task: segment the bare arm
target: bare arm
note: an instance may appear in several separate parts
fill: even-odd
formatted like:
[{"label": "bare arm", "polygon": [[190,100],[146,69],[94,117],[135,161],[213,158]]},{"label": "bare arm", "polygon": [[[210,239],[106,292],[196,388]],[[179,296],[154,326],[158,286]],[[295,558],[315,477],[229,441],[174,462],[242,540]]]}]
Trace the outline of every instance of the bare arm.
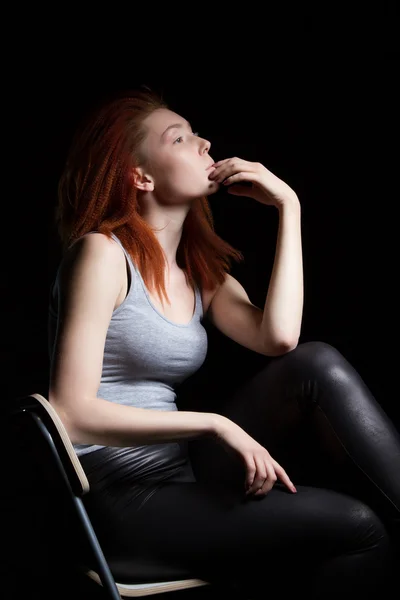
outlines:
[{"label": "bare arm", "polygon": [[59,321],[50,373],[49,400],[59,415],[73,443],[119,446],[130,446],[136,444],[149,444],[193,438],[216,433],[219,424],[224,418],[217,414],[182,411],[161,411],[125,406],[96,397],[100,381],[106,334],[115,304],[121,288],[125,271],[125,258],[118,245],[101,234],[90,234],[77,242],[69,252],[60,274],[60,292]]},{"label": "bare arm", "polygon": [[267,294],[261,325],[261,333],[264,340],[271,345],[270,340],[277,340],[276,344],[285,351],[294,349],[297,345],[301,330],[304,294],[303,287],[303,268],[301,230],[301,211],[300,204],[296,198],[287,201],[279,207],[279,226],[274,263]]},{"label": "bare arm", "polygon": [[[209,178],[229,186],[228,191],[234,195],[250,197],[265,205],[275,206],[279,211],[279,225],[274,262],[261,322],[257,307],[252,306],[243,290],[229,279],[225,288],[232,288],[220,296],[230,296],[229,304],[235,307],[233,317],[228,323],[220,321],[225,330],[233,333],[234,338],[244,345],[269,356],[277,356],[296,348],[300,334],[303,310],[303,271],[300,204],[297,195],[289,186],[261,164],[247,161],[236,157],[215,162]],[[246,321],[250,322],[250,331],[242,334],[247,325]],[[251,182],[251,187],[243,186],[242,182]]]}]

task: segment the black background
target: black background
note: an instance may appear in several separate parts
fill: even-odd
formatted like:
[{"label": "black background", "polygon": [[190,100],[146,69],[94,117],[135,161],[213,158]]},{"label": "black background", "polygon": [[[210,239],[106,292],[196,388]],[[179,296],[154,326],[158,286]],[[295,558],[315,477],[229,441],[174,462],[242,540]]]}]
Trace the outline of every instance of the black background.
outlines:
[{"label": "black background", "polygon": [[[358,370],[400,431],[400,407],[398,387],[398,226],[399,54],[397,50],[398,21],[394,3],[383,3],[369,12],[331,7],[286,7],[279,19],[271,17],[269,6],[231,5],[216,18],[214,5],[192,5],[193,15],[168,5],[146,7],[109,5],[92,10],[62,5],[17,7],[15,16],[4,15],[3,94],[3,131],[11,131],[10,143],[2,137],[3,175],[2,220],[3,261],[0,293],[3,300],[1,350],[2,380],[6,398],[2,410],[21,394],[36,392],[48,394],[47,313],[49,287],[61,256],[53,221],[58,181],[74,127],[89,107],[107,93],[145,83],[163,92],[172,108],[190,120],[194,128],[212,141],[211,156],[216,160],[234,155],[261,162],[295,189],[302,206],[305,299],[301,341],[320,340],[336,346]],[[245,263],[233,266],[232,274],[243,284],[253,302],[263,308],[274,255],[277,226],[277,212],[250,199],[232,197],[223,192],[209,198],[218,234],[244,253]],[[209,352],[206,362],[186,388],[206,410],[216,410],[238,384],[264,365],[266,358],[244,349],[209,327]],[[32,595],[32,578],[49,561],[52,549],[37,548],[38,534],[30,539],[21,533],[35,515],[35,505],[16,484],[20,474],[16,469],[6,488],[11,501],[3,512],[10,516],[13,532],[5,547],[16,546],[12,583],[20,591],[23,580],[32,597],[43,597],[43,580],[38,579],[38,595]],[[189,17],[190,24],[177,22],[179,16]],[[162,10],[172,17],[164,22]],[[106,17],[100,27],[97,17]]]},{"label": "black background", "polygon": [[[397,289],[398,117],[399,95],[397,89],[398,52],[388,50],[321,56],[316,52],[303,57],[293,52],[289,60],[274,63],[258,51],[249,68],[229,60],[222,66],[215,60],[188,68],[160,57],[157,68],[127,69],[112,68],[93,54],[52,54],[51,49],[26,63],[9,95],[18,117],[13,122],[17,153],[12,155],[17,171],[12,192],[13,227],[6,227],[9,234],[6,283],[11,285],[3,296],[6,302],[5,326],[13,324],[1,354],[10,386],[9,398],[35,391],[47,395],[48,362],[46,321],[49,286],[61,255],[53,221],[58,181],[74,127],[92,104],[111,92],[144,83],[163,93],[171,108],[186,117],[200,134],[212,141],[211,156],[216,160],[232,156],[260,162],[295,189],[302,205],[305,299],[301,341],[321,340],[336,346],[358,370],[384,408],[400,428],[397,365]],[[240,281],[254,303],[263,308],[275,249],[278,212],[251,199],[230,196],[223,191],[209,198],[217,232],[245,255],[245,263],[232,265],[232,275]],[[203,399],[205,408],[217,407],[220,395],[226,397],[242,379],[246,379],[265,363],[265,358],[243,348],[211,329],[209,333],[209,356],[199,375],[210,384],[214,393]]]}]

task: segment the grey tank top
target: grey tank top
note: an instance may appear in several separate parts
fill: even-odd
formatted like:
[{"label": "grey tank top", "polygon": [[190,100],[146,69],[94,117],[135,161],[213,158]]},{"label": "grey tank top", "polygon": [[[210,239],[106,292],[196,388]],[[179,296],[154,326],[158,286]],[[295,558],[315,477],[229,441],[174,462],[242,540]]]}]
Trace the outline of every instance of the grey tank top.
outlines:
[{"label": "grey tank top", "polygon": [[[206,357],[208,346],[207,333],[202,324],[203,310],[201,294],[197,285],[195,292],[195,310],[189,324],[176,324],[160,313],[150,300],[150,296],[139,271],[117,237],[112,233],[113,239],[118,243],[124,252],[129,269],[128,292],[122,304],[113,311],[106,337],[101,378],[97,396],[109,401],[130,406],[167,411],[177,411],[175,387],[197,371],[202,365]],[[171,442],[171,443],[115,449],[118,454],[129,454],[132,469],[137,456],[138,476],[155,475],[155,471],[167,473],[189,464],[186,442]],[[57,325],[58,287],[59,268],[50,291],[48,330],[49,340],[49,354],[52,358]],[[101,445],[74,444],[78,457],[106,447]]]}]

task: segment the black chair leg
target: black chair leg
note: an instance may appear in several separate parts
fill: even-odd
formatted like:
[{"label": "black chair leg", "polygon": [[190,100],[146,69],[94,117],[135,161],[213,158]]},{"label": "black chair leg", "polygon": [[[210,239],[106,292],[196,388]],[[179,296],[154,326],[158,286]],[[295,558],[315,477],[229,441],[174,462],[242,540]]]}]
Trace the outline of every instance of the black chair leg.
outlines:
[{"label": "black chair leg", "polygon": [[79,517],[88,537],[97,565],[97,571],[103,586],[109,595],[110,599],[115,600],[121,600],[121,597],[105,558],[92,526],[88,517],[82,501],[80,498],[74,497],[75,503]]}]

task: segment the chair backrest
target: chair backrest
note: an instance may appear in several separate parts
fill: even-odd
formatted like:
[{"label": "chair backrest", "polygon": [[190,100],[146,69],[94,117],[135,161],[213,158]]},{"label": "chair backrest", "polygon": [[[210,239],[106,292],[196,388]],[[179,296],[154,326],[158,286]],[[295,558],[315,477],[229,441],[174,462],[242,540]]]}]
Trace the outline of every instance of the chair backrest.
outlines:
[{"label": "chair backrest", "polygon": [[[35,393],[18,398],[14,403],[12,414],[21,419],[21,441],[26,438],[23,455],[26,456],[26,448],[36,457],[34,472],[39,465],[39,471],[44,477],[34,477],[35,484],[47,486],[46,493],[51,496],[49,513],[53,508],[56,514],[54,520],[49,523],[53,525],[54,535],[50,541],[55,554],[60,553],[56,558],[60,564],[62,558],[67,564],[70,554],[76,566],[84,567],[84,572],[92,579],[107,589],[109,598],[116,600],[125,597],[141,596],[208,585],[208,582],[195,578],[184,569],[173,569],[166,577],[167,567],[162,569],[163,575],[159,581],[143,582],[142,577],[143,566],[140,561],[129,566],[130,583],[119,584],[115,581],[110,567],[105,558],[92,525],[88,516],[81,496],[89,492],[89,483],[65,428],[53,407],[41,394]],[[49,504],[45,505],[46,516],[52,517],[47,511]],[[61,484],[61,494],[56,491]],[[162,568],[156,564],[157,570]]]},{"label": "chair backrest", "polygon": [[26,414],[32,419],[41,430],[42,435],[45,437],[51,448],[55,461],[61,460],[62,466],[67,474],[68,480],[74,494],[78,496],[81,496],[89,492],[90,487],[85,473],[64,426],[57,413],[48,400],[38,393],[34,393],[17,399],[13,408],[13,413]]},{"label": "chair backrest", "polygon": [[[35,518],[40,512],[41,531],[34,527],[34,533],[41,536],[37,546],[39,553],[48,548],[46,571],[46,578],[53,578],[53,585],[58,589],[60,573],[69,578],[71,566],[76,570],[85,565],[93,569],[108,592],[108,597],[116,600],[121,598],[116,584],[85,509],[81,496],[89,492],[89,482],[63,424],[49,401],[40,394],[34,393],[16,399],[10,412],[15,419],[15,429],[20,436],[22,460],[19,464],[26,463],[28,471],[31,467],[33,471],[32,483],[34,487],[33,497]],[[23,511],[26,498],[24,494],[20,504]]]}]

